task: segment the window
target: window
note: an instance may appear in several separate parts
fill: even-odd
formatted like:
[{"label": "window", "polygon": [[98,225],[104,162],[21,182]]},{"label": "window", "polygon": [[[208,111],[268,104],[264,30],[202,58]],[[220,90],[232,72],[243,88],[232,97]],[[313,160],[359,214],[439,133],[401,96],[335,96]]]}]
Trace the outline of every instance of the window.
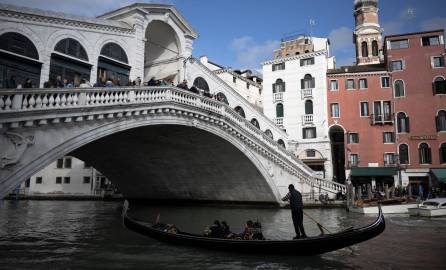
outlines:
[{"label": "window", "polygon": [[444,58],[441,56],[434,56],[433,58],[432,56],[431,63],[432,67],[436,68],[440,67],[444,67]]},{"label": "window", "polygon": [[347,79],[346,82],[346,89],[355,89],[355,83],[354,79]]},{"label": "window", "polygon": [[351,153],[349,156],[349,162],[351,167],[358,166],[359,162],[359,156],[360,155],[356,154]]},{"label": "window", "polygon": [[84,176],[83,179],[83,183],[85,184],[89,184],[90,182],[90,177],[86,176]]},{"label": "window", "polygon": [[364,89],[368,88],[367,81],[367,79],[359,79],[359,87],[360,89]]},{"label": "window", "polygon": [[361,47],[362,57],[368,57],[368,48],[367,41],[366,43],[365,41],[361,43]]},{"label": "window", "polygon": [[301,89],[307,89],[314,88],[315,86],[315,80],[310,74],[306,74],[302,80],[301,81]]},{"label": "window", "polygon": [[403,60],[394,60],[396,61],[391,61],[391,65],[390,67],[391,71],[397,71],[402,70],[404,69],[404,65]]},{"label": "window", "polygon": [[306,156],[309,157],[315,157],[316,155],[316,151],[312,149],[308,149],[310,150],[306,150]]},{"label": "window", "polygon": [[62,184],[62,177],[56,177],[56,184]]},{"label": "window", "polygon": [[391,102],[389,101],[374,101],[374,107],[373,122],[378,122],[382,123],[387,122],[392,122],[391,107]]},{"label": "window", "polygon": [[269,138],[273,139],[273,135],[271,131],[268,129],[266,131],[265,129],[265,133]]},{"label": "window", "polygon": [[126,54],[125,52],[118,44],[114,43],[107,43],[101,50],[100,54],[119,61],[124,63],[128,63],[128,59]]},{"label": "window", "polygon": [[70,177],[64,177],[64,184],[70,184]]},{"label": "window", "polygon": [[272,71],[280,70],[284,70],[285,68],[285,64],[283,61],[282,63],[274,64],[272,66]]},{"label": "window", "polygon": [[434,95],[439,94],[446,94],[446,81],[441,77],[436,77],[433,83],[433,93]]},{"label": "window", "polygon": [[397,115],[397,132],[400,133],[408,133],[410,129],[409,128],[409,117],[403,112],[399,112]]},{"label": "window", "polygon": [[72,166],[72,159],[70,158],[65,158],[64,161],[64,168],[71,168]]},{"label": "window", "polygon": [[88,61],[88,57],[86,52],[82,45],[76,40],[71,38],[67,38],[62,40],[57,43],[54,50],[61,53],[69,55],[73,57]]},{"label": "window", "polygon": [[437,132],[444,131],[446,131],[446,111],[442,110],[440,110],[437,115],[436,118],[436,124]]},{"label": "window", "polygon": [[374,56],[378,56],[379,51],[378,50],[378,43],[375,39],[373,42],[372,40],[372,55]]},{"label": "window", "polygon": [[439,36],[429,36],[425,37],[422,37],[422,45],[425,46],[431,46],[440,45],[440,41]]},{"label": "window", "polygon": [[42,177],[36,177],[36,182],[34,183],[38,184],[42,184],[43,180],[42,182]]},{"label": "window", "polygon": [[401,40],[394,40],[390,41],[390,49],[400,49],[409,48],[409,43],[408,39],[405,39]]},{"label": "window", "polygon": [[273,85],[273,93],[284,92],[285,92],[285,82],[281,79],[277,79],[275,83]]},{"label": "window", "polygon": [[384,153],[384,165],[391,165],[395,164],[395,154],[393,153]]},{"label": "window", "polygon": [[348,133],[348,143],[350,144],[355,143],[359,143],[359,135],[360,134],[356,133],[351,132],[353,133]]},{"label": "window", "polygon": [[330,90],[338,90],[338,81],[336,80],[330,80]]},{"label": "window", "polygon": [[396,80],[394,83],[394,96],[397,97],[404,97],[405,95],[405,91],[404,82],[401,80]]},{"label": "window", "polygon": [[63,161],[65,160],[61,159],[57,159],[57,163],[56,168],[63,168]]},{"label": "window", "polygon": [[303,128],[303,139],[317,138],[316,137],[316,129],[315,127],[311,127],[309,128]]},{"label": "window", "polygon": [[250,121],[252,125],[253,124],[256,128],[260,129],[260,126],[258,121],[254,118]]},{"label": "window", "polygon": [[199,89],[203,90],[205,93],[209,93],[210,91],[209,85],[205,79],[201,77],[197,77],[193,82],[193,86],[194,86]]},{"label": "window", "polygon": [[360,115],[361,117],[365,117],[369,116],[369,106],[368,102],[360,102]]},{"label": "window", "polygon": [[300,61],[300,66],[304,66],[313,65],[315,62],[314,57],[310,57],[312,58],[308,58],[302,59]]},{"label": "window", "polygon": [[306,100],[305,103],[305,114],[313,114],[313,102],[310,100]]},{"label": "window", "polygon": [[238,113],[238,114],[244,118],[246,117],[244,111],[242,107],[238,106],[233,109]]},{"label": "window", "polygon": [[390,87],[390,77],[386,76],[385,77],[381,77],[381,88],[386,88]]},{"label": "window", "polygon": [[339,118],[340,116],[339,104],[337,103],[331,103],[330,105],[330,109],[331,117],[335,118]]},{"label": "window", "polygon": [[282,103],[278,103],[276,106],[276,116],[277,118],[282,117],[284,117],[284,108]]},{"label": "window", "polygon": [[428,144],[426,143],[421,143],[419,147],[419,163],[422,164],[431,164],[431,150]]},{"label": "window", "polygon": [[286,148],[285,145],[284,141],[281,139],[280,138],[277,142],[279,145],[280,146],[284,148]]},{"label": "window", "polygon": [[38,51],[34,45],[31,40],[30,40],[25,36],[18,33],[11,32],[7,32],[0,36],[0,49],[14,53],[20,55],[35,59],[39,59]]},{"label": "window", "polygon": [[409,164],[409,155],[408,146],[406,144],[403,144],[399,145],[399,156],[400,164]]},{"label": "window", "polygon": [[439,151],[439,155],[441,165],[442,164],[446,163],[446,143],[442,143],[440,146]]},{"label": "window", "polygon": [[383,132],[383,143],[394,143],[395,141],[395,137],[393,132]]},{"label": "window", "polygon": [[236,83],[237,79],[234,75],[233,78],[233,83]]}]

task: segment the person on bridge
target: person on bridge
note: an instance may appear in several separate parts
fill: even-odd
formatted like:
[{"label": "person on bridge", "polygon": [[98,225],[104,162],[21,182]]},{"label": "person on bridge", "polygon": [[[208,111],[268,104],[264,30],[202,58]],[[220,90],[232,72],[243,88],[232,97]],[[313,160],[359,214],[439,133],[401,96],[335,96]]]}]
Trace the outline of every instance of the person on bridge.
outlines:
[{"label": "person on bridge", "polygon": [[286,196],[282,198],[282,201],[288,201],[289,199],[292,214],[292,218],[296,234],[296,235],[293,239],[305,238],[307,237],[304,229],[303,222],[303,206],[302,197],[301,193],[294,188],[294,185],[290,184],[288,188],[290,190],[289,191]]}]

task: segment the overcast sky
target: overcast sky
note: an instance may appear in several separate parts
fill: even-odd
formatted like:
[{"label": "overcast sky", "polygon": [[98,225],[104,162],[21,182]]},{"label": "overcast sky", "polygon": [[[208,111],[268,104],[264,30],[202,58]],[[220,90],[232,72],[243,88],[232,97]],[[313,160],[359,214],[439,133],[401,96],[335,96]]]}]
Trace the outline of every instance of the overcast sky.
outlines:
[{"label": "overcast sky", "polygon": [[[350,64],[354,61],[354,49],[352,41],[352,32],[354,27],[353,8],[353,0],[211,0],[162,0],[158,1],[98,0],[0,0],[0,2],[51,10],[78,15],[93,17],[135,2],[150,2],[174,4],[200,35],[194,43],[194,56],[207,55],[211,60],[225,66],[240,68],[260,69],[261,62],[272,58],[272,51],[279,47],[281,38],[292,33],[304,33],[322,37],[329,37],[332,45],[332,52],[336,57],[338,66]],[[446,0],[381,0],[379,4],[380,10],[380,22],[385,31],[384,35],[438,29],[444,29],[446,25]],[[309,20],[315,20],[315,25],[310,28]]]}]

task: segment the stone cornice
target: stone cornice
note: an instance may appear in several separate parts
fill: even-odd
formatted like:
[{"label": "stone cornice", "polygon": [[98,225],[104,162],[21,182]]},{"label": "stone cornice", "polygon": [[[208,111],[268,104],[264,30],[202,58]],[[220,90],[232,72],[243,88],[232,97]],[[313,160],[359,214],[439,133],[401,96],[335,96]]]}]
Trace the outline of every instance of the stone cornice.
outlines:
[{"label": "stone cornice", "polygon": [[233,70],[228,68],[223,68],[225,69],[220,69],[212,72],[216,73],[214,74],[228,73],[250,84],[254,86],[260,88],[258,89],[263,89],[263,87],[262,85],[255,82],[251,80],[246,78],[235,72]]},{"label": "stone cornice", "polygon": [[327,56],[327,52],[326,50],[322,50],[320,51],[312,52],[304,54],[295,55],[282,58],[275,59],[266,61],[261,63],[262,65],[266,65],[275,64],[281,63],[294,60],[310,58],[310,57],[314,57],[318,56],[325,55]]},{"label": "stone cornice", "polygon": [[327,77],[357,77],[372,76],[376,76],[389,75],[390,73],[386,71],[377,71],[375,72],[366,72],[348,73],[340,73],[328,74],[327,72]]}]

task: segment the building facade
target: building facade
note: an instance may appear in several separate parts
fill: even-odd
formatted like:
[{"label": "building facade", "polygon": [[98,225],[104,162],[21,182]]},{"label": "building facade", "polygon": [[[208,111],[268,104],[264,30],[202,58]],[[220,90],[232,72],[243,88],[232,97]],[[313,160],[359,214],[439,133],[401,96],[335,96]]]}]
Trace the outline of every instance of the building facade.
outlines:
[{"label": "building facade", "polygon": [[274,52],[274,60],[263,62],[263,83],[264,90],[262,94],[264,110],[265,115],[274,120],[275,124],[283,128],[289,135],[288,149],[309,166],[322,178],[332,179],[331,157],[329,140],[327,136],[328,132],[326,105],[326,70],[334,67],[334,58],[329,55],[329,41],[324,38],[320,38],[304,36],[299,36],[294,39],[282,41],[281,49]]}]

